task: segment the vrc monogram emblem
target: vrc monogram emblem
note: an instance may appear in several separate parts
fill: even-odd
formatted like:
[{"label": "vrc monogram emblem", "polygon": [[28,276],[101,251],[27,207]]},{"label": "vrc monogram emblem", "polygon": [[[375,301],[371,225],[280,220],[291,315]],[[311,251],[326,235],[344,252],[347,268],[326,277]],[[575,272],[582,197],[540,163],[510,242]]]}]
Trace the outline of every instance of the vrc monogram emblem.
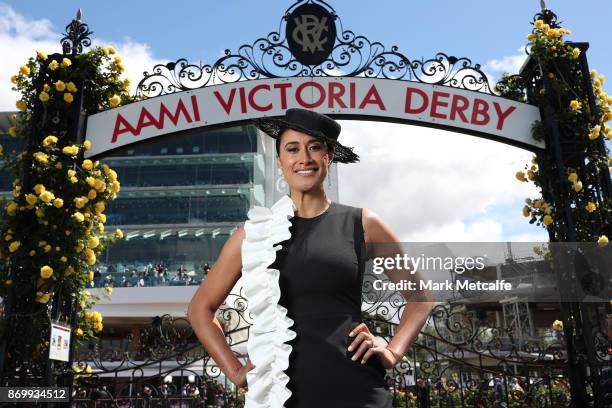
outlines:
[{"label": "vrc monogram emblem", "polygon": [[302,51],[308,51],[312,53],[316,51],[324,51],[323,44],[327,43],[328,37],[326,36],[322,38],[323,32],[328,32],[327,22],[327,18],[326,16],[319,19],[318,16],[310,14],[304,14],[294,19],[296,27],[293,31],[292,36],[294,41],[302,46]]},{"label": "vrc monogram emblem", "polygon": [[336,38],[336,33],[335,18],[325,7],[312,3],[298,6],[290,15],[286,17],[287,24],[286,25],[287,41],[291,52],[296,59],[303,64],[308,65],[317,65],[323,62],[332,53]]}]

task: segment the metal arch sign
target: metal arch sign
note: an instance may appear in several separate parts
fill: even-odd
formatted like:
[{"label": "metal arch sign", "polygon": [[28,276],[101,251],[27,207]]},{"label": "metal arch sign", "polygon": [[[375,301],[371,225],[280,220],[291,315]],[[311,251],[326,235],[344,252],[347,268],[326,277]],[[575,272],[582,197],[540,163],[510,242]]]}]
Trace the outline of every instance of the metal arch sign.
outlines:
[{"label": "metal arch sign", "polygon": [[531,150],[544,149],[544,142],[532,138],[532,124],[541,118],[537,107],[489,94],[451,87],[415,82],[376,78],[350,77],[298,77],[254,80],[211,86],[159,96],[88,116],[86,136],[92,143],[92,149],[86,152],[86,157],[96,156],[115,149],[161,136],[197,128],[243,123],[260,116],[282,116],[287,108],[298,107],[312,109],[339,119],[359,119],[414,124],[450,130],[486,138]]}]

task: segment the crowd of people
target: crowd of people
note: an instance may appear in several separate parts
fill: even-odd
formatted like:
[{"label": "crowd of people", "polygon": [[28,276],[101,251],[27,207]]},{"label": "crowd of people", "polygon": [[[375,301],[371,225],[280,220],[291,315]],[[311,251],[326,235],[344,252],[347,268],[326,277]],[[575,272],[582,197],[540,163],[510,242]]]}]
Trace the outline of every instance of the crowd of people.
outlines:
[{"label": "crowd of people", "polygon": [[159,262],[161,263],[142,263],[131,266],[122,266],[110,265],[103,271],[100,267],[96,267],[94,271],[94,278],[91,283],[91,287],[134,287],[157,286],[175,286],[198,285],[210,269],[210,264],[206,262],[200,265],[191,264],[189,269],[183,264],[172,266],[168,264]]}]

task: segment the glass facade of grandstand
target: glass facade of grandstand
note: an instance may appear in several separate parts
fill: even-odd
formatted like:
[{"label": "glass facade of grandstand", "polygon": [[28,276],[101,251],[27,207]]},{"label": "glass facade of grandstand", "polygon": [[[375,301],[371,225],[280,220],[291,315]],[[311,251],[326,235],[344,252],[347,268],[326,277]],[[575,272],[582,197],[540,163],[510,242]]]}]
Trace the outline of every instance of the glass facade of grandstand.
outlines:
[{"label": "glass facade of grandstand", "polygon": [[[104,156],[101,161],[116,170],[122,188],[117,199],[107,204],[107,231],[122,228],[125,237],[102,255],[96,265],[94,285],[98,287],[108,285],[116,287],[169,285],[197,285],[215,261],[224,243],[236,227],[246,219],[248,210],[255,205],[270,205],[287,191],[276,167],[273,141],[252,126],[236,126],[214,130],[199,130],[158,138],[144,144],[128,146]],[[18,141],[7,136],[9,113],[0,113],[0,140],[5,152],[19,151],[23,148]],[[0,174],[0,194],[7,198],[11,197],[11,175]],[[336,171],[334,167],[326,185],[331,199],[337,199]]]}]

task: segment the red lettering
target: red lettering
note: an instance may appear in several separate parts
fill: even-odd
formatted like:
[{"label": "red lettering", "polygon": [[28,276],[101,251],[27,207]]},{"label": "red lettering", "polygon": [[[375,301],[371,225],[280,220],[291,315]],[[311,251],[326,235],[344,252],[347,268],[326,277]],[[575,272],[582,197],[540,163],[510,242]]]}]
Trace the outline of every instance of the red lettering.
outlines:
[{"label": "red lettering", "polygon": [[497,102],[493,102],[498,118],[497,129],[502,131],[505,120],[509,117],[508,116],[511,114],[516,110],[516,107],[512,106],[509,107],[506,111],[502,111],[500,106]]},{"label": "red lettering", "polygon": [[450,120],[455,120],[457,115],[459,116],[464,123],[469,123],[465,113],[469,106],[469,101],[466,97],[459,95],[454,95],[452,99],[450,114]]},{"label": "red lettering", "polygon": [[[405,113],[414,114],[419,114],[423,112],[427,109],[429,103],[429,99],[426,93],[420,89],[414,88],[407,88],[406,90]],[[417,108],[412,108],[412,97],[415,93],[422,97],[422,105]]]},{"label": "red lettering", "polygon": [[[490,122],[490,117],[488,113],[489,107],[488,103],[484,100],[477,98],[474,101],[474,105],[471,118],[471,123],[475,125],[486,125]],[[479,119],[480,116],[483,119]]]},{"label": "red lettering", "polygon": [[263,106],[257,104],[254,99],[255,95],[259,90],[263,89],[270,90],[270,86],[265,84],[261,84],[256,86],[249,92],[248,99],[249,103],[255,110],[260,111],[267,111],[272,109],[272,105],[271,103],[267,105]]},{"label": "red lettering", "polygon": [[158,129],[162,128],[158,122],[145,107],[142,107],[137,126],[137,135],[139,135],[142,129],[149,126],[154,126]]},{"label": "red lettering", "polygon": [[200,115],[198,106],[197,99],[195,95],[193,95],[191,96],[192,108],[194,113],[194,117],[195,121],[200,121]]},{"label": "red lettering", "polygon": [[117,137],[122,134],[127,132],[131,133],[136,137],[140,132],[134,129],[131,125],[121,114],[117,114],[116,122],[115,125],[112,138],[110,143],[114,143],[117,141]]},{"label": "red lettering", "polygon": [[355,102],[356,96],[356,84],[353,82],[351,82],[349,86],[350,96],[349,104],[351,109],[354,109],[356,105],[356,100]]},{"label": "red lettering", "polygon": [[276,89],[280,89],[281,103],[281,108],[283,109],[287,109],[287,98],[286,91],[287,89],[292,87],[292,83],[282,83],[278,84],[274,84],[274,88]]},{"label": "red lettering", "polygon": [[173,116],[163,103],[161,103],[158,124],[158,129],[164,128],[164,123],[166,115],[175,126],[176,126],[180,117],[181,113],[183,114],[188,123],[193,122],[182,100],[180,98],[174,115]]},{"label": "red lettering", "polygon": [[228,115],[230,113],[233,103],[234,97],[236,92],[236,88],[232,88],[234,89],[231,89],[229,97],[227,102],[223,99],[222,95],[217,91],[214,91],[214,94],[217,99]]},{"label": "red lettering", "polygon": [[247,109],[246,102],[246,98],[244,86],[239,88],[240,99],[241,111],[243,114],[246,113]]},{"label": "red lettering", "polygon": [[431,112],[430,116],[436,118],[442,119],[446,119],[448,117],[444,114],[436,112],[438,107],[447,107],[449,102],[440,101],[440,98],[447,98],[451,95],[449,93],[434,91],[433,93],[431,107]]},{"label": "red lettering", "polygon": [[376,85],[372,85],[366,94],[366,95],[359,106],[359,109],[363,109],[367,104],[377,104],[380,110],[386,110],[385,105],[384,105],[380,96],[375,86]]},{"label": "red lettering", "polygon": [[345,93],[345,88],[343,84],[335,82],[329,82],[329,93],[328,108],[334,108],[334,103],[337,103],[339,107],[346,108],[346,104],[342,101],[341,96]]},{"label": "red lettering", "polygon": [[[322,85],[315,82],[310,81],[302,84],[297,87],[296,92],[296,99],[298,103],[302,106],[306,108],[315,108],[321,105],[325,98],[325,91]],[[304,100],[302,96],[302,91],[308,86],[316,88],[319,92],[319,96],[318,100],[309,103]]]}]

